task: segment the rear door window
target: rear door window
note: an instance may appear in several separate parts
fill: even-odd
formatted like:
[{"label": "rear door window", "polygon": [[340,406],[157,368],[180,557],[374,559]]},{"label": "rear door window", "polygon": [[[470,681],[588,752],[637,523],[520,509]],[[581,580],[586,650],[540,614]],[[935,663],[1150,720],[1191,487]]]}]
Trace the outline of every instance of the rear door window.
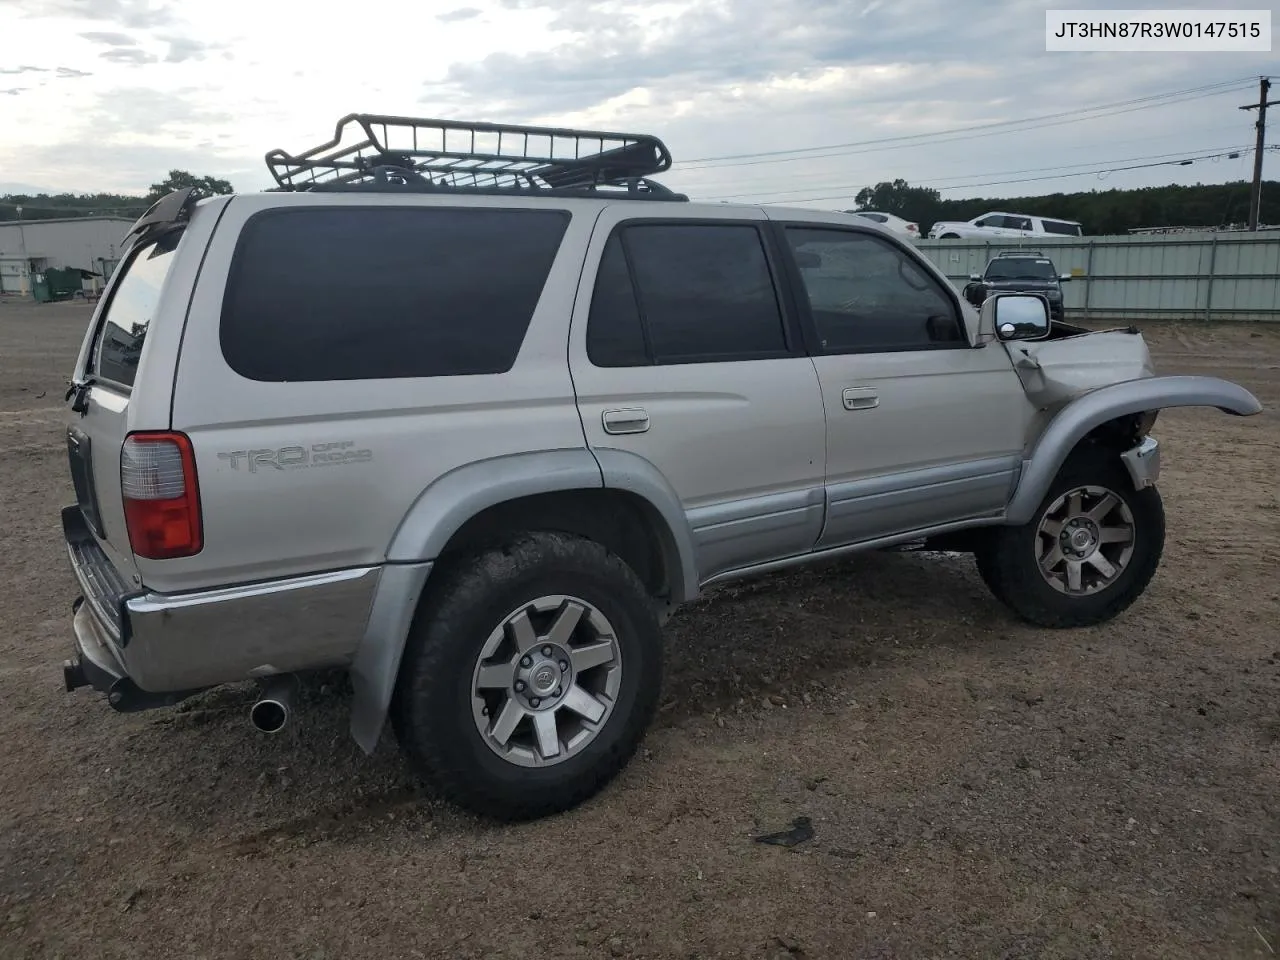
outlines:
[{"label": "rear door window", "polygon": [[623,235],[653,360],[657,364],[762,359],[787,355],[788,346],[774,280],[759,231],[753,224],[636,224],[625,227]]},{"label": "rear door window", "polygon": [[249,220],[238,242],[222,310],[219,341],[228,364],[242,376],[257,381],[290,382],[436,377],[503,373],[513,367],[569,221],[568,212],[545,209],[341,206],[270,211]]},{"label": "rear door window", "polygon": [[144,245],[128,258],[107,302],[91,352],[88,369],[89,374],[97,379],[131,388],[135,381],[139,359],[148,330],[158,304],[162,287],[174,261],[174,253],[181,236],[179,231]]}]

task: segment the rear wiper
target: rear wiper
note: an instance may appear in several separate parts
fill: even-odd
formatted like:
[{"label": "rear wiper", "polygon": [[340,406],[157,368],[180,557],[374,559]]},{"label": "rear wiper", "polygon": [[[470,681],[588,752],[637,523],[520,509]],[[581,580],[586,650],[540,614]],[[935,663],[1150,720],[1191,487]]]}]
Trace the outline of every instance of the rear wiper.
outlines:
[{"label": "rear wiper", "polygon": [[71,401],[71,408],[73,412],[79,413],[83,416],[87,411],[87,397],[89,389],[97,383],[97,377],[90,375],[81,379],[68,381],[69,387],[63,399]]}]

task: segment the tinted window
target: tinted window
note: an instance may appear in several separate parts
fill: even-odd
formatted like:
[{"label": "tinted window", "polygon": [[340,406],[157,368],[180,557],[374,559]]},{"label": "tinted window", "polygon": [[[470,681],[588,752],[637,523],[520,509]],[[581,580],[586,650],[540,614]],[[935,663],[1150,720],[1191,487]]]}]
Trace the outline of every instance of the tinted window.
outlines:
[{"label": "tinted window", "polygon": [[313,381],[420,377],[501,373],[513,365],[567,225],[567,213],[549,210],[335,207],[320,209],[273,211],[249,221],[239,241],[223,306],[220,337],[227,363],[244,377],[264,381]]},{"label": "tinted window", "polygon": [[828,353],[851,351],[887,351],[963,345],[964,340],[954,304],[935,280],[902,251],[884,239],[859,233],[807,228],[788,228],[786,232],[804,284],[822,350]]},{"label": "tinted window", "polygon": [[587,353],[591,362],[598,367],[616,367],[642,365],[650,363],[634,289],[619,234],[615,233],[607,242],[597,274],[587,329]]},{"label": "tinted window", "polygon": [[626,226],[623,233],[654,362],[668,363],[759,358],[784,354],[787,348],[781,313],[761,237],[753,225],[647,224]]},{"label": "tinted window", "polygon": [[987,267],[986,278],[996,280],[1021,279],[1034,279],[1051,280],[1057,277],[1052,261],[1042,258],[1010,258],[996,258]]},{"label": "tinted window", "polygon": [[94,344],[88,371],[93,375],[128,386],[133,385],[143,344],[159,300],[161,289],[173,262],[173,255],[182,233],[175,232],[142,247],[128,261],[112,292]]},{"label": "tinted window", "polygon": [[866,219],[874,221],[882,224],[887,222],[887,218],[884,214],[870,213],[860,213],[857,215],[863,217]]},{"label": "tinted window", "polygon": [[1046,219],[1041,220],[1045,233],[1075,236],[1081,235],[1082,231],[1079,224],[1070,223]]}]

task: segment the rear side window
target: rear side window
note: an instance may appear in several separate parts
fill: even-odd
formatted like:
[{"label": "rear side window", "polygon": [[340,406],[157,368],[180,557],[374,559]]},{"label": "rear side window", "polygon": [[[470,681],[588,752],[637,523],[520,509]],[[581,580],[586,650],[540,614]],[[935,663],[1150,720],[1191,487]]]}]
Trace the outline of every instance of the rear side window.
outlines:
[{"label": "rear side window", "polygon": [[221,349],[232,370],[249,379],[274,382],[409,378],[503,373],[513,366],[569,221],[567,212],[550,210],[335,207],[272,212],[250,219],[238,243],[223,304],[220,332]]},{"label": "rear side window", "polygon": [[597,367],[622,367],[647,365],[650,361],[634,289],[619,233],[614,233],[607,242],[598,271],[588,320],[586,346],[589,360]]},{"label": "rear side window", "polygon": [[608,240],[598,272],[587,329],[587,355],[595,366],[608,367],[763,359],[786,355],[788,347],[773,276],[759,231],[753,224],[706,224],[630,223],[620,228]]},{"label": "rear side window", "polygon": [[92,376],[128,387],[134,384],[141,352],[149,327],[158,304],[162,287],[172,265],[181,233],[174,232],[141,247],[127,260],[108,300],[89,358],[88,373]]},{"label": "rear side window", "polygon": [[761,237],[755,225],[685,224],[640,224],[626,226],[623,236],[654,361],[659,364],[754,359],[783,355],[787,350],[782,315]]},{"label": "rear side window", "polygon": [[1042,225],[1046,233],[1073,236],[1079,236],[1083,233],[1079,224],[1051,220],[1042,218]]}]

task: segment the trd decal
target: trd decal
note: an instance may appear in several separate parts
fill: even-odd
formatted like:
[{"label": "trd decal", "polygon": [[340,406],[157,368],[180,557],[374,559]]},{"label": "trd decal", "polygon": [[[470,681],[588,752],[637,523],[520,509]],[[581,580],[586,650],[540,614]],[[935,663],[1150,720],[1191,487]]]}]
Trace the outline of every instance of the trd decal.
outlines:
[{"label": "trd decal", "polygon": [[374,458],[371,449],[356,449],[354,440],[313,444],[309,447],[293,445],[273,449],[267,448],[219,452],[216,457],[227,462],[233,470],[246,470],[252,474],[266,469],[279,471],[369,462]]}]

